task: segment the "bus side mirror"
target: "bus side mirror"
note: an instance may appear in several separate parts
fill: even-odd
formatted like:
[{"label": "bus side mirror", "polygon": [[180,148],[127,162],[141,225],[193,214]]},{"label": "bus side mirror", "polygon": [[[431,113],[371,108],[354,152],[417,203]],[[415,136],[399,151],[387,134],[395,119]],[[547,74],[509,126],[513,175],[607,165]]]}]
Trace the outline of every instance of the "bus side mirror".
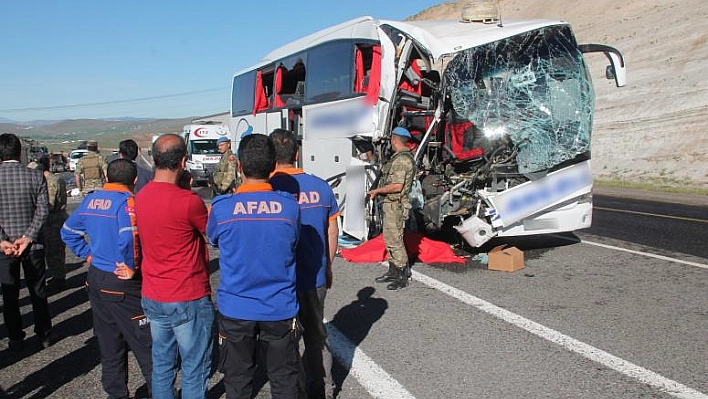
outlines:
[{"label": "bus side mirror", "polygon": [[615,82],[617,87],[622,87],[626,85],[627,81],[626,72],[626,68],[623,56],[618,50],[611,46],[596,44],[582,44],[577,47],[583,53],[603,52],[610,62],[610,65],[605,68],[605,76],[609,79],[613,79]]}]

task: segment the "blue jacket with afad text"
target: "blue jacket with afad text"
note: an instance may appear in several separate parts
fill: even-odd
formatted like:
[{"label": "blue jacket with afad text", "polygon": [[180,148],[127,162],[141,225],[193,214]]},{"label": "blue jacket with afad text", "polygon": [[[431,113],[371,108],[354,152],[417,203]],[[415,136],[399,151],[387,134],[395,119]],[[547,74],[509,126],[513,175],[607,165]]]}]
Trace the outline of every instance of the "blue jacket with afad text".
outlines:
[{"label": "blue jacket with afad text", "polygon": [[101,190],[97,190],[88,194],[77,209],[66,221],[61,230],[62,239],[73,253],[77,256],[84,259],[90,258],[91,265],[105,272],[114,272],[117,263],[124,263],[133,270],[139,268],[140,256],[140,250],[135,216],[134,197],[128,188],[122,185],[113,183],[106,183]]},{"label": "blue jacket with afad text", "polygon": [[213,200],[206,231],[210,244],[219,247],[220,276],[216,296],[219,313],[229,318],[256,321],[278,321],[294,317],[299,310],[296,293],[296,251],[300,229],[300,211],[297,203],[291,194],[273,190],[269,183],[240,185],[236,194],[218,196]]}]

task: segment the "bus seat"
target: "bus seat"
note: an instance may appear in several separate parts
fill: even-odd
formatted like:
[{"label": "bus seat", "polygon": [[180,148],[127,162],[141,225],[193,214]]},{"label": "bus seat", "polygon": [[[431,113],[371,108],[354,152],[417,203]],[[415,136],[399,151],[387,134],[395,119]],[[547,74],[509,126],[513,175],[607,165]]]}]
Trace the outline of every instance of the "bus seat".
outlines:
[{"label": "bus seat", "polygon": [[420,69],[416,60],[412,60],[409,68],[405,71],[404,76],[404,81],[403,79],[399,86],[399,89],[414,93],[420,96],[422,93],[422,89],[421,84],[422,74]]},{"label": "bus seat", "polygon": [[447,123],[445,129],[447,143],[457,161],[464,161],[481,157],[484,153],[483,148],[474,147],[474,132],[473,134],[474,125],[471,121],[466,120]]}]

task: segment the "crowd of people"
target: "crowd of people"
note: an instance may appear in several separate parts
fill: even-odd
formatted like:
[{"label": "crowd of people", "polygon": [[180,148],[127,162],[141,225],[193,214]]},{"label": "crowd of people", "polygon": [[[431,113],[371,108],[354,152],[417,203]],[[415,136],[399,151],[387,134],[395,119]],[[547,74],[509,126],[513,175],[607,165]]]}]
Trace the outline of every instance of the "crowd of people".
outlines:
[{"label": "crowd of people", "polygon": [[[0,134],[0,181],[13,183],[0,186],[0,227],[0,274],[4,303],[3,311],[12,350],[22,350],[24,337],[18,305],[20,269],[22,265],[35,316],[35,332],[44,348],[54,341],[47,301],[45,264],[50,266],[55,282],[65,280],[63,244],[88,263],[87,290],[101,355],[102,385],[109,398],[129,398],[127,352],[132,350],[153,398],[177,398],[176,376],[181,370],[181,398],[205,398],[213,368],[221,371],[227,398],[251,398],[257,359],[262,359],[274,398],[333,398],[332,357],[323,320],[326,292],[332,285],[332,263],[337,251],[339,207],[329,183],[296,167],[299,148],[295,134],[278,128],[269,135],[251,134],[241,139],[236,155],[231,152],[229,140],[219,143],[225,165],[220,173],[233,173],[229,185],[215,179],[217,194],[209,208],[191,188],[185,141],[179,135],[163,134],[152,144],[154,171],[144,171],[135,161],[139,149],[133,140],[121,141],[118,158],[106,161],[98,154],[96,142],[88,143],[89,154],[78,162],[75,178],[85,197],[71,217],[66,214],[66,191],[44,165],[45,174],[20,165],[20,141],[12,134]],[[389,271],[376,281],[390,282],[388,289],[405,288],[411,268],[402,248],[402,233],[414,164],[405,143],[411,134],[399,127],[391,133],[396,154],[384,171],[381,185],[369,192],[370,197],[384,196],[384,235],[391,258]],[[212,304],[208,244],[219,249],[219,281]],[[218,349],[218,364],[211,364],[215,342]],[[305,346],[302,358],[299,349],[300,337]]]}]

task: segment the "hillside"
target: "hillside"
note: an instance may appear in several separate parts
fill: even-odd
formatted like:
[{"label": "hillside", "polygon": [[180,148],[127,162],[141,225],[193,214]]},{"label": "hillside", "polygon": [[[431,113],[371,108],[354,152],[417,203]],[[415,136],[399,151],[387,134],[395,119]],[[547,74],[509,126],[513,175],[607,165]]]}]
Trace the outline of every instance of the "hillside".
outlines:
[{"label": "hillside", "polygon": [[[594,81],[597,97],[597,109],[593,137],[593,167],[596,178],[637,182],[678,187],[708,188],[708,56],[708,3],[704,0],[631,0],[624,2],[601,0],[586,2],[555,0],[501,0],[500,7],[503,18],[538,18],[561,19],[572,23],[578,43],[600,43],[615,46],[623,52],[628,67],[628,85],[617,89],[612,82],[604,79],[604,68],[607,63],[603,56],[591,55],[587,59]],[[423,11],[410,19],[458,19],[463,2],[447,2]]]},{"label": "hillside", "polygon": [[41,141],[53,151],[66,151],[76,147],[77,142],[81,140],[98,140],[100,148],[116,148],[120,141],[127,138],[135,139],[141,147],[146,148],[150,144],[152,135],[166,132],[181,133],[183,126],[190,122],[192,118],[182,118],[178,119],[145,119],[123,120],[109,120],[87,119],[65,120],[47,124],[30,124],[18,125],[7,123],[0,123],[0,132],[11,132],[37,140]]}]

